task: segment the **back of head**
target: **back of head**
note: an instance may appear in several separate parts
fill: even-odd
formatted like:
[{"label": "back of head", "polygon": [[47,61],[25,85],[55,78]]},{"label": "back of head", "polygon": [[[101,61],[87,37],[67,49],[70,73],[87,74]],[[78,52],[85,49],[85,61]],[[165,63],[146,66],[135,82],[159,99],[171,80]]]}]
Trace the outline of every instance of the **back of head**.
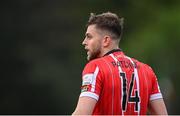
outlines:
[{"label": "back of head", "polygon": [[90,14],[89,20],[87,24],[87,26],[95,24],[97,28],[105,31],[109,32],[112,38],[113,39],[120,40],[121,36],[122,36],[123,26],[123,18],[119,18],[116,14],[109,12],[105,12],[107,13],[104,13],[96,15],[93,13]]}]

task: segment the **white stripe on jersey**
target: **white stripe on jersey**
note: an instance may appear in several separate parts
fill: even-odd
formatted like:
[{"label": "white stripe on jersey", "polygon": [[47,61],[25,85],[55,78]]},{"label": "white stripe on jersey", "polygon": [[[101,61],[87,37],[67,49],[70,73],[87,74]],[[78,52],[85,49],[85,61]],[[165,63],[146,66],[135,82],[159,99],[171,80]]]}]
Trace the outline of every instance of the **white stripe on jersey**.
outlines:
[{"label": "white stripe on jersey", "polygon": [[[112,57],[117,63],[118,61],[113,54],[110,54],[111,58]],[[122,72],[123,72],[120,66],[118,66],[119,74]],[[121,91],[121,98],[123,98],[123,91]],[[119,79],[121,80],[121,83],[123,83],[123,79]],[[121,84],[121,88],[123,88],[123,84]],[[122,115],[124,115],[123,109],[122,111]],[[121,104],[123,99],[121,99],[121,103],[119,104],[123,105]],[[122,106],[121,105],[121,107],[122,107]]]},{"label": "white stripe on jersey", "polygon": [[[139,89],[139,77],[138,77],[138,72],[136,67],[133,61],[132,61],[132,59],[126,56],[127,59],[129,59],[134,66],[134,75],[135,75],[135,79],[136,79],[137,91],[138,91],[138,95],[140,95],[139,91],[141,90]],[[110,55],[115,61],[118,62],[117,58],[113,54],[110,54]],[[140,112],[140,102],[138,102],[138,116]],[[120,73],[123,72],[120,66],[118,66],[118,69]],[[123,83],[123,80],[121,79],[121,83]],[[123,98],[123,91],[122,91],[122,98]],[[124,115],[123,111],[122,111],[122,115]],[[123,88],[123,85],[122,85],[122,88]],[[121,99],[121,102],[122,102],[122,99]],[[140,97],[140,96],[139,96]]]},{"label": "white stripe on jersey", "polygon": [[154,94],[150,95],[150,101],[153,100],[159,99],[163,98],[161,93],[156,93],[158,94]]},{"label": "white stripe on jersey", "polygon": [[[126,56],[131,62],[134,65],[134,75],[136,80],[136,86],[137,86],[138,95],[140,95],[139,91],[140,92],[140,87],[139,87],[139,76],[138,75],[137,67],[135,65],[131,58]],[[140,112],[140,102],[138,102],[138,116]],[[140,97],[140,96],[139,96]]]},{"label": "white stripe on jersey", "polygon": [[95,92],[96,82],[96,78],[99,71],[99,67],[97,66],[94,73],[93,77],[92,84],[91,92]]},{"label": "white stripe on jersey", "polygon": [[82,92],[80,95],[80,97],[89,97],[93,98],[98,101],[99,97],[97,94],[90,92]]},{"label": "white stripe on jersey", "polygon": [[[111,58],[112,57],[117,63],[118,61],[113,54],[110,54]],[[120,66],[118,66],[119,72],[123,72]]]}]

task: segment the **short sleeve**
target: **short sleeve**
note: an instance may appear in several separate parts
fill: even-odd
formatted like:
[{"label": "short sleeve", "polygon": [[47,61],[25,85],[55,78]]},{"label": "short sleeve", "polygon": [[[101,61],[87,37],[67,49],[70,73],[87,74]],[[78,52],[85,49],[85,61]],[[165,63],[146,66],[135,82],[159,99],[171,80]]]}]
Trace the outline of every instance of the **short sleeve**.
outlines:
[{"label": "short sleeve", "polygon": [[158,82],[158,80],[155,74],[151,68],[149,69],[151,69],[150,74],[152,81],[152,86],[150,87],[152,87],[150,95],[150,100],[153,100],[162,98],[162,96]]},{"label": "short sleeve", "polygon": [[82,81],[81,92],[80,97],[86,96],[89,97],[96,99],[98,101],[100,93],[101,93],[101,87],[102,89],[101,84],[102,83],[101,80],[102,80],[101,77],[102,77],[100,71],[99,66],[95,63],[97,62],[89,62],[85,67],[82,74]]}]

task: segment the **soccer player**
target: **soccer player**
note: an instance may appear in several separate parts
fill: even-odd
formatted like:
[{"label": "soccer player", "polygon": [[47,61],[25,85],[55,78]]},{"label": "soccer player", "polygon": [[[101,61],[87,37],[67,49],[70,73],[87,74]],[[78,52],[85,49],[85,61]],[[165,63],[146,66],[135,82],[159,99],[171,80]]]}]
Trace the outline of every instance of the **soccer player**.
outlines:
[{"label": "soccer player", "polygon": [[78,103],[73,115],[86,115],[90,114],[97,115],[144,115],[148,113],[155,114],[166,115],[167,111],[161,94],[156,76],[150,66],[136,60],[125,55],[119,47],[120,38],[122,37],[123,22],[122,18],[120,18],[115,14],[110,12],[106,12],[98,15],[91,13],[89,20],[87,24],[87,29],[84,41],[81,43],[84,45],[87,52],[87,56],[88,62],[85,67],[82,74],[82,82],[81,93],[79,98]]}]

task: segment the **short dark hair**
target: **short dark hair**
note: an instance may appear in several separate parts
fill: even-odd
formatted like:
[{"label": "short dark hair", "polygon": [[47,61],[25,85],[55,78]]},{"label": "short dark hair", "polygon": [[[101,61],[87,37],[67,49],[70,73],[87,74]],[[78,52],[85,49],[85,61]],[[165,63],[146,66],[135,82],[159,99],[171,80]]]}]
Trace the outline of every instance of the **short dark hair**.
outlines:
[{"label": "short dark hair", "polygon": [[111,38],[116,39],[120,39],[122,35],[123,27],[123,20],[122,16],[120,19],[116,14],[109,12],[105,12],[107,13],[104,13],[96,15],[93,13],[91,13],[88,21],[86,26],[89,27],[87,26],[95,24],[97,28],[108,31],[109,32],[110,32],[113,37]]}]

